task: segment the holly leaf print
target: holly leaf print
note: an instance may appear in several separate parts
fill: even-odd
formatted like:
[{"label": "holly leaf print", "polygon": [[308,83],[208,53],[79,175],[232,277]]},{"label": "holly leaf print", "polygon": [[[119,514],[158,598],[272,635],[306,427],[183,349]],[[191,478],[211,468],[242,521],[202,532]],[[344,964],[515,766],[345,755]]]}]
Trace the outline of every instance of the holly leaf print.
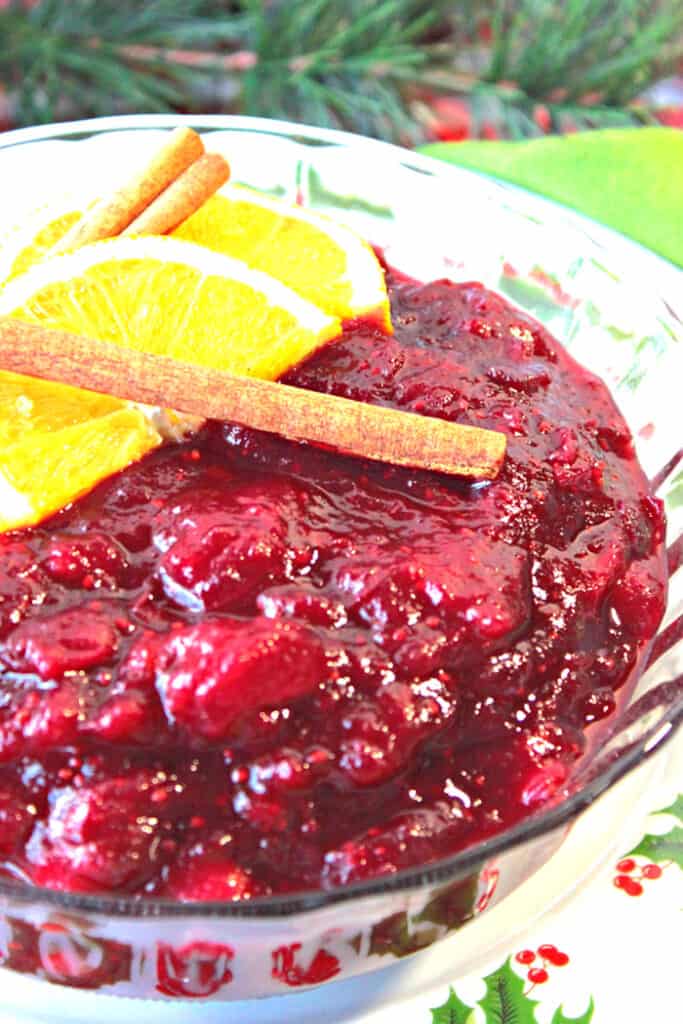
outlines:
[{"label": "holly leaf print", "polygon": [[651,861],[658,862],[673,861],[683,869],[683,827],[678,826],[669,832],[663,835],[646,834],[636,847],[629,852],[630,856],[638,855],[646,858]]},{"label": "holly leaf print", "polygon": [[487,988],[485,996],[479,1003],[486,1016],[486,1024],[537,1024],[533,1009],[538,1005],[537,1001],[529,998],[524,992],[525,982],[512,968],[509,959],[499,968],[484,979]]},{"label": "holly leaf print", "polygon": [[574,1018],[565,1016],[562,1006],[558,1008],[552,1018],[551,1024],[588,1024],[592,1021],[594,1010],[594,1004],[593,999],[591,996],[589,1005],[584,1014],[579,1017]]},{"label": "holly leaf print", "polygon": [[449,996],[446,1002],[440,1006],[431,1010],[432,1018],[432,1024],[468,1024],[470,1018],[473,1013],[473,1009],[462,1002],[451,987],[449,990]]},{"label": "holly leaf print", "polygon": [[[683,794],[679,794],[673,804],[656,812],[658,814],[668,814],[677,818],[683,823]],[[683,474],[681,474],[681,483],[683,486]]]}]

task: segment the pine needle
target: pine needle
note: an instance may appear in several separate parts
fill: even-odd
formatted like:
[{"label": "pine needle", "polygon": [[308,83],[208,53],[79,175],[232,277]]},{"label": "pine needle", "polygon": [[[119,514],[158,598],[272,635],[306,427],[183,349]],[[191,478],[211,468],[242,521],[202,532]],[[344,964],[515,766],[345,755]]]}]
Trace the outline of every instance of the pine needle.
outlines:
[{"label": "pine needle", "polygon": [[500,134],[521,138],[540,133],[537,111],[557,129],[638,123],[649,116],[645,108],[631,104],[646,86],[675,68],[682,52],[683,0],[297,0],[148,0],[145,4],[115,0],[40,0],[29,8],[20,0],[0,9],[0,85],[16,125],[117,112],[224,110],[343,128],[402,142],[416,142],[430,129],[430,98],[436,94],[467,97],[475,135],[484,122],[494,122]]}]

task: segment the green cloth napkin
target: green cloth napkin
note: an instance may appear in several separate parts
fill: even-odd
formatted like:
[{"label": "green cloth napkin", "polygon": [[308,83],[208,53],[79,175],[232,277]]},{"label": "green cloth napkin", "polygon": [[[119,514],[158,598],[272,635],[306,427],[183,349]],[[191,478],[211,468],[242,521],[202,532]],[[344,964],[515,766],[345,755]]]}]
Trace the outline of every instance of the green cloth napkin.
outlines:
[{"label": "green cloth napkin", "polygon": [[633,129],[616,129],[557,136],[522,142],[482,142],[436,143],[421,147],[421,152],[462,166],[479,170],[561,202],[628,236],[683,267],[683,132],[673,128],[648,127]]}]

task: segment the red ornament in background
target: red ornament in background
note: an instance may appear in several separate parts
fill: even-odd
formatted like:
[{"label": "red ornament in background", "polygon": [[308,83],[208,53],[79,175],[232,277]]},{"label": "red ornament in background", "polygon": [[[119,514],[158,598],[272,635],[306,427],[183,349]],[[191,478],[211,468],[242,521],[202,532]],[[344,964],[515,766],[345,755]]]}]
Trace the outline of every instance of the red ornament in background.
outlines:
[{"label": "red ornament in background", "polygon": [[672,106],[660,108],[656,113],[657,120],[664,126],[680,129],[683,129],[683,106],[680,107]]},{"label": "red ornament in background", "polygon": [[[470,139],[493,140],[508,138],[505,113],[493,106],[485,119],[473,117],[469,97],[456,95],[442,95],[424,89],[418,95],[422,110],[420,119],[430,139],[434,141],[457,142]],[[664,126],[683,129],[683,77],[674,77],[655,83],[634,103],[634,108],[649,109],[652,118]],[[557,94],[550,97],[557,106],[553,108],[552,103],[536,102],[529,113],[539,135],[572,134],[585,127],[576,120],[568,110],[562,108],[564,90],[554,90]],[[599,94],[587,94],[582,100],[588,105],[601,103]]]},{"label": "red ornament in background", "polygon": [[0,85],[0,132],[8,130],[12,127],[10,117],[10,111],[9,104],[5,90]]},{"label": "red ornament in background", "polygon": [[457,97],[437,96],[430,100],[429,105],[434,115],[435,119],[431,125],[430,130],[434,138],[439,141],[462,141],[470,137],[471,127],[471,114],[467,103]]},{"label": "red ornament in background", "polygon": [[534,109],[533,114],[533,119],[537,126],[543,134],[548,134],[552,131],[553,123],[552,116],[548,107],[542,104],[537,104]]},{"label": "red ornament in background", "polygon": [[661,125],[672,128],[683,129],[683,61],[680,74],[660,81],[651,86],[645,93],[643,99],[653,110],[654,117]]}]

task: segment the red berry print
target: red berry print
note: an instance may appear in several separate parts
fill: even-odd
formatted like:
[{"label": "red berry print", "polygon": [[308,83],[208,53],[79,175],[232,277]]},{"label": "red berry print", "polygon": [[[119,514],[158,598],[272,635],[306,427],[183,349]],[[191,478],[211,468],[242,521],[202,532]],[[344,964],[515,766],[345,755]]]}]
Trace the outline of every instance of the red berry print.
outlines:
[{"label": "red berry print", "polygon": [[554,955],[554,959],[550,961],[555,965],[553,966],[561,967],[566,966],[569,962],[569,956],[565,953],[561,951],[557,951]]},{"label": "red berry print", "polygon": [[538,947],[538,952],[539,956],[554,966],[560,967],[565,966],[569,962],[569,958],[567,954],[559,950],[553,944],[545,944]]},{"label": "red berry print", "polygon": [[643,891],[642,885],[637,881],[627,875],[617,875],[614,880],[614,885],[623,891],[628,895],[633,896],[640,896]]},{"label": "red berry print", "polygon": [[644,890],[642,882],[647,881],[655,881],[662,876],[664,868],[657,863],[647,863],[640,867],[633,858],[627,857],[617,863],[617,873],[613,881],[614,886],[631,896],[640,896]]},{"label": "red berry print", "polygon": [[527,978],[531,986],[525,994],[529,993],[536,985],[543,984],[549,980],[549,966],[562,967],[569,963],[569,956],[553,944],[547,943],[539,946],[535,953],[529,949],[523,950],[516,954],[515,960],[520,963],[527,966],[533,963],[539,957],[542,962],[542,966],[531,966],[527,973]]}]

